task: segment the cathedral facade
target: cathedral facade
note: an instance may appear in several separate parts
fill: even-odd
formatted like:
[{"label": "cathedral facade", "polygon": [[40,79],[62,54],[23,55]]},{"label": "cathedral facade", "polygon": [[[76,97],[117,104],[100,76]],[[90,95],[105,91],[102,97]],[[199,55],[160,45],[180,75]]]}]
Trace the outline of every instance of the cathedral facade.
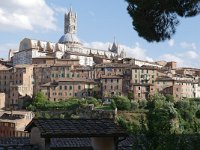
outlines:
[{"label": "cathedral facade", "polygon": [[79,39],[76,34],[77,32],[77,14],[70,9],[69,11],[65,13],[64,18],[65,19],[64,24],[64,36],[63,34],[57,43],[45,41],[37,40],[26,38],[25,38],[20,42],[19,51],[14,53],[13,58],[12,56],[13,63],[14,65],[21,64],[32,64],[32,58],[36,58],[50,56],[60,59],[79,59],[80,61],[80,65],[88,66],[92,66],[94,64],[93,57],[93,56],[108,59],[120,59],[125,57],[125,53],[123,49],[120,48],[118,44],[114,41],[112,47],[109,47],[108,50],[103,50],[86,47],[83,45]]}]

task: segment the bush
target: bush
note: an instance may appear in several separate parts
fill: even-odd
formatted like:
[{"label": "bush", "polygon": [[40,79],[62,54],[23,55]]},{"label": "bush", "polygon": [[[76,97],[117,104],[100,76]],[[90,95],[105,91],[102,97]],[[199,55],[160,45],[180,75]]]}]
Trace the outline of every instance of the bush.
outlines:
[{"label": "bush", "polygon": [[139,105],[138,102],[134,101],[132,102],[131,103],[131,109],[134,110],[138,109]]},{"label": "bush", "polygon": [[111,103],[111,105],[110,105],[112,109],[116,109],[117,108],[116,104],[114,100],[112,100]]},{"label": "bush", "polygon": [[130,100],[126,97],[122,96],[114,96],[113,99],[116,105],[119,110],[130,110],[131,106]]},{"label": "bush", "polygon": [[145,109],[147,106],[147,100],[141,100],[137,103],[139,103],[139,108],[141,109]]},{"label": "bush", "polygon": [[95,98],[94,97],[90,97],[86,99],[87,103],[90,104],[94,104],[95,108],[96,107],[100,105],[99,101]]}]

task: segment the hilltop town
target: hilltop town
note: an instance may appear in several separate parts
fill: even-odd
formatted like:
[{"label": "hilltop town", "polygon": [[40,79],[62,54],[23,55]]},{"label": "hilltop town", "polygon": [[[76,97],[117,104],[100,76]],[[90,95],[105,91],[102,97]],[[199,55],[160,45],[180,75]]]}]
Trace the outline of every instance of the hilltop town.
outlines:
[{"label": "hilltop town", "polygon": [[[48,102],[56,103],[56,108],[62,107],[58,103],[63,104],[67,101],[78,99],[78,103],[82,104],[87,99],[94,98],[100,101],[104,104],[112,104],[113,97],[120,96],[128,97],[130,101],[140,103],[159,93],[166,97],[170,95],[174,99],[173,103],[178,102],[184,99],[196,99],[200,98],[200,68],[177,67],[177,62],[158,61],[152,62],[138,59],[126,56],[126,50],[121,47],[116,41],[106,50],[90,48],[83,45],[77,36],[77,14],[71,9],[65,14],[64,33],[57,42],[52,42],[26,38],[22,39],[19,45],[19,50],[10,50],[8,60],[0,59],[0,109],[3,111],[0,111],[0,136],[17,137],[29,137],[30,131],[36,137],[34,142],[38,144],[37,138],[44,142],[45,138],[46,146],[43,142],[42,149],[49,149],[50,142],[49,138],[57,137],[62,139],[64,136],[61,130],[68,126],[72,131],[66,131],[66,135],[70,136],[74,138],[80,137],[84,137],[81,142],[88,142],[88,137],[98,136],[115,138],[127,136],[125,131],[109,121],[101,120],[93,120],[97,115],[99,119],[106,118],[112,119],[116,117],[117,109],[104,113],[94,109],[92,105],[87,106],[85,110],[78,115],[88,118],[86,122],[82,120],[68,120],[67,124],[59,120],[41,120],[33,119],[35,115],[33,112],[24,110],[24,105],[42,93]],[[62,143],[61,139],[54,139],[56,143]],[[91,124],[94,130],[89,131],[88,126]],[[41,133],[41,137],[34,132],[36,126],[37,128],[36,132]],[[80,132],[72,129],[76,125]],[[35,111],[39,108],[28,107]],[[107,133],[102,131],[110,127]],[[116,141],[110,140],[113,146]],[[179,124],[174,119],[172,123]],[[148,111],[144,110],[143,116]],[[90,114],[94,112],[95,117]],[[106,124],[106,128],[102,127]]]}]

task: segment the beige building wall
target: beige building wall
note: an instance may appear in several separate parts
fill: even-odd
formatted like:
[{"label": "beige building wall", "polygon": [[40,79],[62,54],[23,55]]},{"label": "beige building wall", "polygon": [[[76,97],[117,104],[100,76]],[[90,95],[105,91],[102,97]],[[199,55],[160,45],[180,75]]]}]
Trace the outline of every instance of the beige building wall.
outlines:
[{"label": "beige building wall", "polygon": [[12,76],[13,80],[10,85],[10,97],[9,102],[11,105],[16,104],[18,104],[18,101],[20,97],[28,96],[32,97],[33,93],[33,80],[34,82],[33,75],[33,65],[18,65],[13,68],[12,71]]},{"label": "beige building wall", "polygon": [[4,108],[5,108],[5,93],[0,93],[0,110]]},{"label": "beige building wall", "polygon": [[119,95],[123,95],[122,86],[122,78],[117,76],[104,76],[103,78],[102,76],[101,83],[102,97],[108,97],[106,98],[110,97],[109,98],[113,96]]},{"label": "beige building wall", "polygon": [[42,86],[41,87],[41,91],[46,95],[48,99],[54,101],[65,100],[72,97],[82,98],[90,96],[93,96],[94,89],[96,84],[92,81],[83,80],[77,79],[72,80],[68,79],[63,79],[63,81],[57,81],[50,83],[45,84]]}]

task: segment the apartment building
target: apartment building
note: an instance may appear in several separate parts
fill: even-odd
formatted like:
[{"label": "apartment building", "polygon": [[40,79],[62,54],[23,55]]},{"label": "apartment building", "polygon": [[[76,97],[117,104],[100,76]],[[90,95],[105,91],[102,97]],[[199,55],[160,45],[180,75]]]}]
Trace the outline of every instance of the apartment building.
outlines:
[{"label": "apartment building", "polygon": [[10,95],[9,104],[13,106],[11,107],[16,107],[17,109],[19,102],[20,104],[19,100],[21,99],[21,97],[29,96],[32,97],[33,95],[33,86],[34,82],[33,73],[33,65],[17,65],[13,68],[12,69],[12,81],[10,83]]},{"label": "apartment building", "polygon": [[123,78],[120,76],[102,76],[100,80],[101,86],[101,97],[105,98],[109,98],[117,95],[123,95],[122,87],[123,88],[122,84],[123,82],[122,83]]},{"label": "apartment building", "polygon": [[46,96],[49,100],[54,101],[65,100],[72,97],[83,98],[85,98],[89,96],[93,96],[93,94],[95,90],[96,83],[93,80],[77,78],[59,78],[61,79],[56,79],[52,82],[51,82],[41,85],[41,90]]}]

